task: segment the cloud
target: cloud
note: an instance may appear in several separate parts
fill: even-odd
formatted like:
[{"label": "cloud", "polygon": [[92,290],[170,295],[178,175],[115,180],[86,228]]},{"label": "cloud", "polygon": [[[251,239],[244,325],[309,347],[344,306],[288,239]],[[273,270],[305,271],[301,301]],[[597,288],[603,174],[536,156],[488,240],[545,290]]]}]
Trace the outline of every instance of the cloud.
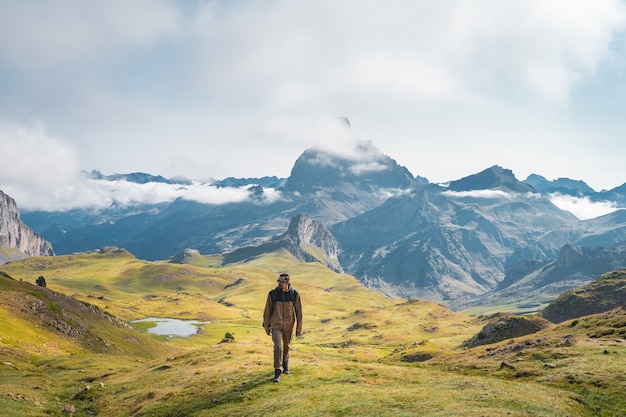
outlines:
[{"label": "cloud", "polygon": [[[495,86],[515,88],[520,95],[530,91],[549,97],[560,97],[568,94],[575,83],[609,56],[612,37],[625,23],[624,3],[614,0],[605,1],[581,0],[547,2],[539,0],[502,2],[491,0],[478,3],[455,0],[437,3],[396,1],[383,6],[369,1],[316,1],[297,3],[284,0],[271,0],[263,3],[218,1],[196,2],[191,6],[182,1],[111,1],[89,6],[80,1],[65,0],[60,3],[32,2],[5,3],[1,8],[0,50],[8,65],[38,73],[54,70],[55,74],[79,70],[105,77],[91,79],[112,88],[137,88],[126,83],[132,79],[142,85],[168,77],[169,84],[158,87],[172,95],[180,87],[187,94],[212,94],[215,100],[228,108],[239,105],[247,98],[266,108],[288,111],[328,107],[335,100],[400,98],[411,101],[458,101],[494,93]],[[138,58],[147,58],[152,67],[141,64]],[[136,70],[143,70],[144,80],[136,76]]]},{"label": "cloud", "polygon": [[[551,202],[559,208],[570,212],[578,218],[582,220],[598,217],[612,212],[619,209],[615,202],[607,201],[596,202],[592,201],[587,197],[582,198],[554,193],[549,195]],[[500,198],[512,199],[515,195],[506,191],[490,189],[491,190],[479,190],[463,191],[459,192],[447,190],[441,193],[453,198],[483,198],[487,199]],[[526,198],[541,198],[541,194],[535,193],[525,193]]]},{"label": "cloud", "polygon": [[553,204],[563,210],[569,211],[581,220],[589,219],[605,215],[615,211],[619,209],[615,202],[607,201],[594,202],[587,197],[582,198],[559,194],[556,193],[549,196]]},{"label": "cloud", "polygon": [[[625,25],[624,3],[615,0],[599,3],[592,0],[557,1],[498,1],[468,2],[459,0],[433,4],[429,2],[391,2],[382,7],[374,2],[350,1],[341,2],[315,1],[302,4],[285,1],[272,1],[259,4],[242,2],[236,7],[210,5],[201,8],[204,25],[199,27],[198,34],[206,48],[207,68],[215,68],[215,54],[219,53],[231,71],[224,78],[240,81],[245,89],[261,87],[274,104],[301,105],[303,101],[317,102],[349,96],[374,98],[403,97],[409,100],[457,101],[494,92],[494,86],[514,88],[516,94],[533,93],[550,98],[561,99],[582,76],[595,70],[599,62],[608,57],[613,34]],[[237,54],[223,54],[225,47]]]},{"label": "cloud", "polygon": [[71,184],[76,178],[79,172],[79,155],[75,148],[64,139],[49,135],[41,122],[35,121],[26,126],[6,120],[0,120],[0,152],[2,159],[0,166],[0,184],[6,193],[12,192],[18,195],[24,192],[35,194],[46,194],[49,189],[61,184]]},{"label": "cloud", "polygon": [[[453,198],[481,198],[488,199],[505,198],[510,199],[514,197],[514,194],[506,191],[495,189],[487,189],[485,190],[480,190],[458,191],[446,190],[442,192],[442,194]],[[533,193],[528,193],[529,198],[534,195]]]},{"label": "cloud", "polygon": [[19,210],[65,211],[72,209],[102,209],[114,205],[124,207],[131,207],[143,204],[169,203],[179,198],[206,204],[217,204],[235,203],[250,201],[260,204],[277,201],[282,197],[279,191],[272,189],[266,189],[261,200],[252,199],[252,192],[248,190],[249,186],[239,187],[217,187],[210,184],[195,182],[190,185],[171,184],[151,182],[141,184],[123,180],[113,181],[88,179],[83,177],[75,180],[71,185],[66,184],[57,184],[45,192],[35,195],[26,192],[22,192],[11,186],[6,187],[9,191],[5,193],[16,200]]},{"label": "cloud", "polygon": [[349,120],[344,117],[340,118],[326,119],[324,123],[319,123],[317,127],[316,136],[316,140],[312,148],[323,153],[317,154],[317,158],[314,162],[321,165],[336,165],[336,161],[333,157],[353,162],[349,168],[352,174],[358,175],[367,172],[387,170],[391,168],[389,158],[384,154],[368,140],[364,140],[360,138],[351,131]]},{"label": "cloud", "polygon": [[[623,147],[620,131],[621,115],[591,104],[580,88],[600,85],[606,73],[623,74],[620,37],[626,24],[626,5],[620,0],[527,0],[467,2],[463,0],[374,2],[353,0],[296,2],[285,0],[250,1],[116,0],[88,4],[80,0],[0,2],[0,115],[27,127],[36,118],[78,152],[80,169],[113,172],[139,171],[196,178],[239,176],[287,175],[299,153],[319,141],[349,158],[356,149],[349,141],[333,143],[333,130],[316,126],[342,114],[350,117],[359,136],[370,139],[415,173],[440,182],[478,171],[495,163],[530,173],[527,165],[539,148],[545,149],[541,168],[556,170],[548,175],[580,175],[578,169],[613,180],[597,168],[608,165],[624,171],[617,151],[587,162],[589,143],[602,139],[608,142],[604,149]],[[620,103],[619,88],[605,88]],[[370,168],[376,168],[376,154],[372,151]],[[595,94],[605,100],[604,90]],[[604,103],[608,109],[622,108]]]},{"label": "cloud", "polygon": [[221,204],[246,201],[250,199],[252,193],[245,187],[217,187],[211,184],[195,183],[191,185],[166,184],[153,182],[141,184],[125,181],[87,180],[85,186],[89,187],[95,195],[99,195],[99,200],[108,205],[113,203],[124,206],[130,206],[138,204],[152,204],[164,202],[171,202],[178,198],[208,204]]},{"label": "cloud", "polygon": [[[39,121],[25,127],[5,120],[0,122],[0,153],[4,159],[0,167],[0,189],[15,200],[20,210],[62,211],[77,208],[102,208],[115,204],[123,206],[131,206],[137,204],[152,204],[162,202],[171,202],[178,198],[209,204],[219,204],[245,201],[251,199],[251,192],[245,187],[216,187],[208,183],[195,182],[191,185],[184,185],[157,183],[140,184],[126,181],[110,181],[89,179],[80,171],[79,154],[66,140],[50,135]],[[271,202],[280,198],[280,193],[272,189],[264,190],[263,201]]]},{"label": "cloud", "polygon": [[42,0],[9,4],[5,2],[0,3],[0,53],[5,59],[5,63],[22,71],[41,73],[49,71],[66,70],[75,65],[80,66],[114,64],[110,60],[133,49],[146,47],[162,37],[174,35],[181,30],[180,10],[175,3],[162,0],[139,0],[131,2],[116,0],[99,3],[89,4],[80,1],[62,0],[53,4]]}]

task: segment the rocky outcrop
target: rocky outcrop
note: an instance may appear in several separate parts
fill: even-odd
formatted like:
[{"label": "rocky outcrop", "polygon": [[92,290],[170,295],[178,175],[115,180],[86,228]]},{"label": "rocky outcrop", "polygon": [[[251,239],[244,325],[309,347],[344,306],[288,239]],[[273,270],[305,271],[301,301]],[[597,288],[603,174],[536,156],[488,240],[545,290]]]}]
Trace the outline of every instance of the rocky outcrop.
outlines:
[{"label": "rocky outcrop", "polygon": [[194,259],[198,258],[200,255],[199,251],[195,249],[186,248],[181,252],[176,255],[169,260],[170,263],[181,264],[188,264],[192,263]]},{"label": "rocky outcrop", "polygon": [[321,223],[305,213],[301,213],[292,218],[287,231],[280,239],[286,244],[286,249],[297,257],[308,262],[313,261],[319,261],[329,268],[338,272],[344,273],[338,260],[339,247],[337,242],[329,230]]},{"label": "rocky outcrop", "polygon": [[622,306],[626,305],[626,269],[620,269],[603,274],[594,281],[582,287],[565,292],[545,308],[541,314],[544,318],[554,323],[560,323],[567,320],[594,314],[603,313]]},{"label": "rocky outcrop", "polygon": [[510,313],[496,313],[483,319],[488,321],[481,331],[470,339],[463,342],[462,347],[469,348],[496,343],[503,340],[519,337],[535,333],[550,326],[550,321],[536,316],[517,316]]},{"label": "rocky outcrop", "polygon": [[581,264],[585,259],[583,252],[581,248],[577,248],[569,244],[564,246],[561,250],[559,257],[557,261],[557,268],[570,268],[577,265]]},{"label": "rocky outcrop", "polygon": [[17,206],[14,199],[0,191],[0,248],[12,249],[16,249],[28,256],[53,256],[54,252],[51,243],[42,238],[21,221]]},{"label": "rocky outcrop", "polygon": [[330,269],[340,273],[344,272],[338,259],[339,246],[332,234],[323,224],[304,212],[292,217],[287,231],[276,238],[257,246],[250,246],[238,249],[226,255],[223,262],[227,264],[252,259],[265,253],[270,253],[279,250],[285,250],[301,261],[308,262],[319,262]]}]

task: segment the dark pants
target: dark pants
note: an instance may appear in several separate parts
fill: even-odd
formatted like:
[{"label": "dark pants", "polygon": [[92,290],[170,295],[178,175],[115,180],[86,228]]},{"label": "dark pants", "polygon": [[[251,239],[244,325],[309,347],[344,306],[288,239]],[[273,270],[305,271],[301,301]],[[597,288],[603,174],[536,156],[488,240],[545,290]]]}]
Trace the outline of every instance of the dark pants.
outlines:
[{"label": "dark pants", "polygon": [[293,333],[293,329],[286,331],[279,329],[272,328],[272,340],[274,344],[274,369],[278,369],[282,368],[283,363],[289,360],[290,343]]}]

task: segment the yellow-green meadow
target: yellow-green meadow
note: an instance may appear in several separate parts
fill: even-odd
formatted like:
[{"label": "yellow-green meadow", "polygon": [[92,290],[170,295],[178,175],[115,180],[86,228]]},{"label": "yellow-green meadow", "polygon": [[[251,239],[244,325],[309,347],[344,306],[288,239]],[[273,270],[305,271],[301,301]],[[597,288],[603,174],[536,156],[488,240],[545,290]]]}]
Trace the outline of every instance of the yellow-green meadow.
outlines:
[{"label": "yellow-green meadow", "polygon": [[[200,256],[185,265],[138,260],[124,250],[111,248],[93,253],[28,259],[3,265],[0,271],[13,278],[0,277],[0,352],[3,358],[0,364],[0,415],[32,416],[78,416],[244,416],[292,414],[307,416],[530,416],[553,416],[622,415],[625,409],[626,341],[592,333],[599,326],[626,326],[618,311],[613,316],[585,318],[548,327],[538,333],[470,349],[459,348],[462,342],[479,333],[485,323],[483,319],[451,311],[438,303],[390,298],[366,288],[353,277],[328,270],[320,264],[298,262],[286,252],[264,255],[248,263],[223,265],[220,256]],[[289,373],[278,384],[272,383],[272,343],[260,325],[267,292],[274,287],[279,272],[288,272],[303,301],[304,335],[294,339]],[[187,337],[151,335],[152,322],[131,323],[151,317],[199,321],[198,334]],[[79,303],[54,298],[54,292],[70,296]],[[46,279],[46,290],[34,284],[40,275]]]}]

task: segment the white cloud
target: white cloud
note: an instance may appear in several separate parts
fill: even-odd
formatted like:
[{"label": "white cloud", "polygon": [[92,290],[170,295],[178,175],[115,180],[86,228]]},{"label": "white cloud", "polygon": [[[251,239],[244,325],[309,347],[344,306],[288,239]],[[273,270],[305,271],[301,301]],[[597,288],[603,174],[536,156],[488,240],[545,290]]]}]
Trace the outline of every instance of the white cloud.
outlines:
[{"label": "white cloud", "polygon": [[[623,118],[619,112],[602,110],[621,108],[623,88],[608,88],[616,103],[607,102],[605,91],[595,91],[602,107],[590,102],[580,87],[596,88],[610,72],[621,83],[620,40],[626,24],[626,4],[618,0],[411,1],[388,2],[311,0],[303,3],[286,0],[249,1],[115,0],[94,3],[77,0],[0,2],[0,114],[29,127],[31,118],[38,119],[79,153],[81,169],[114,172],[142,171],[169,176],[180,174],[195,178],[274,175],[286,176],[298,155],[317,141],[349,158],[356,149],[349,141],[336,140],[332,129],[317,127],[318,121],[341,115],[349,116],[362,138],[370,139],[413,173],[444,182],[498,164],[521,171],[559,176],[570,175],[613,185],[616,176],[626,177],[621,159]],[[590,159],[590,143],[603,140],[610,151]],[[374,151],[367,160],[376,168]],[[545,151],[537,159],[537,148]]]},{"label": "white cloud", "polygon": [[[593,218],[608,214],[618,209],[615,202],[606,201],[596,202],[592,201],[587,197],[582,198],[554,193],[549,196],[551,202],[559,208],[570,212],[581,220]],[[502,198],[513,199],[516,194],[500,190],[492,189],[487,190],[454,191],[448,190],[441,193],[452,198],[482,198],[487,199]],[[541,194],[535,193],[526,193],[525,198],[541,198]]]},{"label": "white cloud", "polygon": [[26,192],[34,194],[45,193],[54,185],[73,183],[79,171],[79,154],[66,140],[49,135],[41,122],[34,121],[26,127],[7,120],[0,120],[0,153],[2,160],[0,167],[0,187],[3,187],[5,192],[19,194]]},{"label": "white cloud", "polygon": [[382,171],[390,168],[387,157],[370,141],[361,139],[352,132],[348,120],[334,118],[326,120],[326,123],[319,123],[316,132],[316,139],[312,149],[324,152],[318,155],[317,163],[321,165],[332,165],[336,162],[331,157],[335,157],[354,162],[350,167],[350,171],[354,174],[359,174],[372,171]]},{"label": "white cloud", "polygon": [[350,170],[353,174],[358,175],[368,172],[374,172],[383,171],[389,169],[389,166],[379,162],[373,161],[375,162],[363,163],[358,163],[350,167]]},{"label": "white cloud", "polygon": [[619,209],[615,203],[616,202],[604,201],[596,202],[592,201],[587,197],[582,198],[559,194],[551,194],[550,198],[553,204],[563,210],[569,211],[581,220],[590,219],[611,213]]},{"label": "white cloud", "polygon": [[[442,194],[453,198],[482,198],[486,199],[505,198],[509,199],[513,198],[514,194],[506,191],[495,189],[487,189],[485,190],[480,190],[458,191],[446,190],[442,192]],[[529,196],[533,194],[530,192]]]},{"label": "white cloud", "polygon": [[[112,181],[87,179],[78,177],[72,185],[59,184],[37,195],[20,192],[9,186],[7,194],[16,200],[19,209],[29,210],[62,211],[78,208],[89,208],[100,209],[115,205],[125,207],[130,207],[141,204],[153,204],[173,201],[180,198],[205,204],[221,204],[251,201],[252,193],[248,190],[248,186],[240,187],[219,187],[209,184],[196,182],[191,185],[168,184],[152,182],[140,184],[123,180]],[[260,203],[278,201],[281,197],[281,193],[273,189],[266,189]]]},{"label": "white cloud", "polygon": [[[8,121],[0,121],[0,153],[4,161],[0,166],[0,189],[15,200],[20,210],[35,210],[60,211],[76,208],[102,208],[114,204],[124,206],[145,203],[171,202],[178,198],[210,204],[219,204],[231,202],[241,202],[249,199],[252,193],[245,187],[216,187],[209,184],[196,182],[191,185],[182,185],[159,183],[140,184],[126,181],[89,180],[80,172],[78,152],[66,140],[49,135],[41,122],[35,122],[30,126],[24,127]],[[275,201],[280,198],[280,192],[269,188],[264,194],[265,201]]]},{"label": "white cloud", "polygon": [[[242,2],[235,6],[215,7],[215,2],[201,9],[203,26],[196,26],[205,48],[207,70],[216,71],[230,81],[240,81],[243,88],[261,88],[273,103],[291,105],[305,101],[324,102],[335,97],[345,99],[346,94],[370,99],[396,97],[411,100],[455,101],[494,92],[494,86],[515,86],[516,94],[526,94],[528,90],[545,97],[561,99],[581,76],[594,71],[599,63],[610,55],[610,42],[615,31],[623,27],[625,20],[624,4],[616,0],[601,2],[591,0],[551,1],[534,0],[469,2],[460,0],[440,2],[389,2],[382,6],[377,3],[360,1],[295,3],[287,1],[271,1],[260,4]],[[218,53],[225,59],[221,64],[230,69],[228,73],[214,61]]]},{"label": "white cloud", "polygon": [[[616,203],[608,201],[594,202],[587,197],[582,198],[554,193],[549,196],[552,203],[562,210],[568,211],[581,220],[593,218],[608,214],[618,209]],[[489,190],[479,190],[463,191],[459,192],[447,190],[441,193],[452,198],[482,198],[487,199],[502,198],[513,199],[516,194],[500,190],[491,189]],[[541,198],[541,194],[535,193],[526,193],[525,198]]]},{"label": "white cloud", "polygon": [[70,0],[63,0],[52,3],[44,0],[37,0],[26,2],[0,2],[0,54],[5,58],[7,63],[22,70],[43,73],[47,71],[66,70],[75,65],[83,66],[93,64],[100,66],[134,48],[141,48],[152,43],[163,36],[171,36],[181,30],[180,13],[176,4],[163,0],[138,0],[130,2],[122,0],[92,3]]}]

